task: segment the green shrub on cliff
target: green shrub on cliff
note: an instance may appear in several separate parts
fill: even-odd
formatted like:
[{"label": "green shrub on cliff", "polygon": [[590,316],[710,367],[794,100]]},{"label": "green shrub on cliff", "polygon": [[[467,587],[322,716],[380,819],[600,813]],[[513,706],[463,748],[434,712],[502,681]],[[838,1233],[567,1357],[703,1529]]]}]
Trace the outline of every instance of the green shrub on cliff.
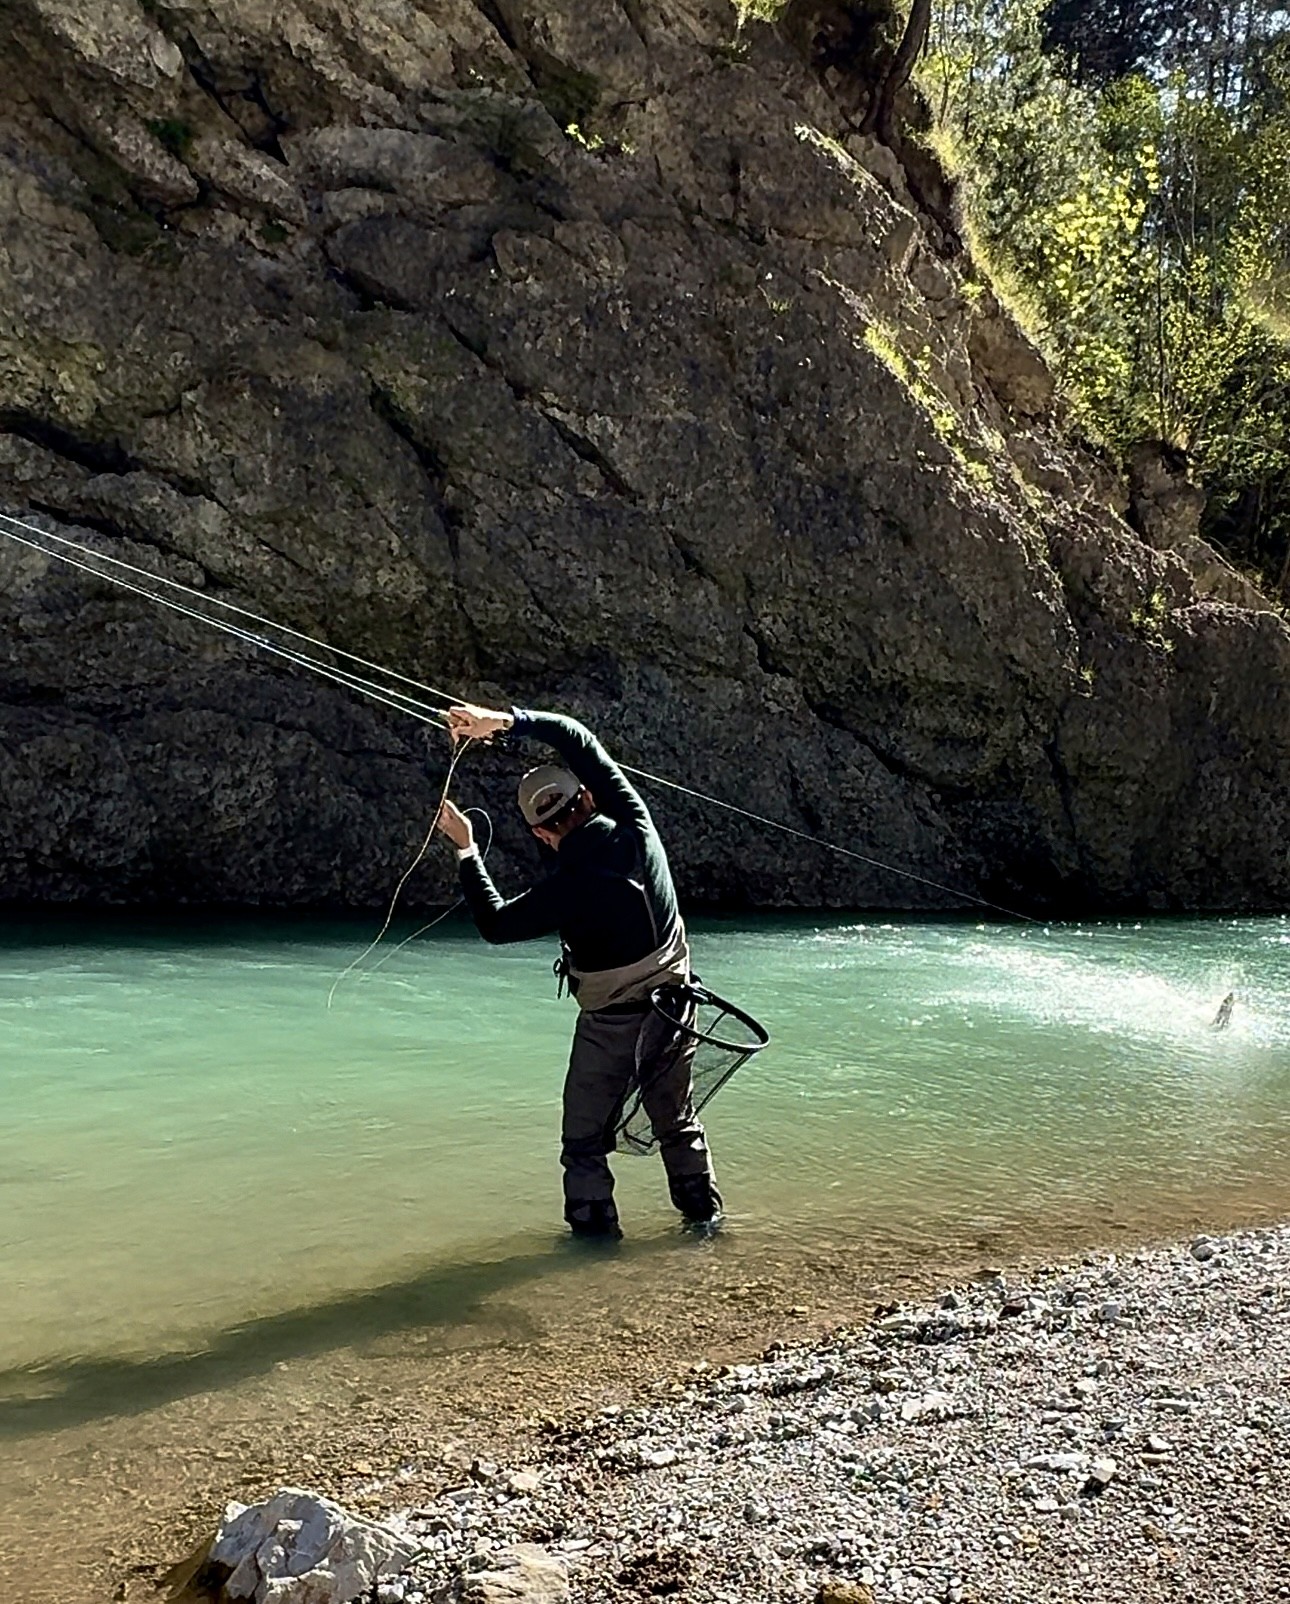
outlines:
[{"label": "green shrub on cliff", "polygon": [[938,0],[921,82],[937,119],[937,141],[952,148],[964,176],[971,222],[986,256],[1018,287],[1033,331],[1048,352],[1085,426],[1120,451],[1151,438],[1185,450],[1209,495],[1208,534],[1290,595],[1290,14],[1270,0],[1146,0],[1128,29],[1114,0]]}]

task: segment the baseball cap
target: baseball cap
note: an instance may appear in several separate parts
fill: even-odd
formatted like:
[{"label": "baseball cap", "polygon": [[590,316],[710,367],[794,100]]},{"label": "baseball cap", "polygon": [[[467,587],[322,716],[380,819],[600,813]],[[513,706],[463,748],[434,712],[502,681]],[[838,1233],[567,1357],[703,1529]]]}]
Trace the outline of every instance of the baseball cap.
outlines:
[{"label": "baseball cap", "polygon": [[527,772],[520,781],[518,792],[519,806],[524,817],[530,826],[542,825],[573,801],[583,788],[581,782],[567,769],[554,765],[543,765]]}]

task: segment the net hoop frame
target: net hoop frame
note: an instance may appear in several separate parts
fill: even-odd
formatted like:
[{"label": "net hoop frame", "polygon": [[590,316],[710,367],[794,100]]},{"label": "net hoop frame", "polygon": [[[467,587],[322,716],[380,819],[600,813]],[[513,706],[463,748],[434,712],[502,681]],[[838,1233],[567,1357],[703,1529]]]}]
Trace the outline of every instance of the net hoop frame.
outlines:
[{"label": "net hoop frame", "polygon": [[[697,982],[686,982],[657,988],[649,994],[652,1008],[672,1026],[699,1041],[708,1043],[725,1051],[750,1056],[769,1044],[770,1036],[765,1027],[747,1012]],[[686,1024],[668,1011],[661,1003],[663,994],[680,992],[688,1000],[694,1000],[696,1007],[705,1005],[716,1007],[726,1016],[736,1020],[750,1031],[755,1039],[751,1041],[734,1042]]]},{"label": "net hoop frame", "polygon": [[[729,1061],[691,1104],[696,1116],[743,1065],[770,1042],[770,1033],[754,1017],[695,981],[660,986],[650,993],[651,1011],[663,1019],[674,1034],[674,1040],[692,1043],[696,1053],[707,1045],[728,1056]],[[658,1138],[642,1129],[632,1129],[645,1113],[645,1094],[648,1083],[634,1083],[610,1128],[613,1149],[633,1156],[647,1156],[658,1149]],[[748,1039],[736,1043],[677,1018],[664,1004],[665,993],[679,998],[682,1012],[694,1007],[696,1018],[699,1007],[715,1008],[719,1014],[718,1025],[727,1018],[736,1020],[748,1031]]]}]

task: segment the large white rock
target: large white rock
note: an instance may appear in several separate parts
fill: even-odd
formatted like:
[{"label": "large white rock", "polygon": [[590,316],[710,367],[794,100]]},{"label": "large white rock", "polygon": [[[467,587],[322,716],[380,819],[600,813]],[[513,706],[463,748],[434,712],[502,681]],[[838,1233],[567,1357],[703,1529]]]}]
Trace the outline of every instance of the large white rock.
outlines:
[{"label": "large white rock", "polygon": [[351,1514],[332,1501],[297,1489],[284,1489],[264,1503],[252,1507],[229,1503],[210,1553],[210,1561],[229,1570],[222,1594],[230,1600],[251,1599],[256,1604],[345,1604],[371,1589],[380,1576],[402,1569],[417,1551],[417,1543],[409,1537]]}]

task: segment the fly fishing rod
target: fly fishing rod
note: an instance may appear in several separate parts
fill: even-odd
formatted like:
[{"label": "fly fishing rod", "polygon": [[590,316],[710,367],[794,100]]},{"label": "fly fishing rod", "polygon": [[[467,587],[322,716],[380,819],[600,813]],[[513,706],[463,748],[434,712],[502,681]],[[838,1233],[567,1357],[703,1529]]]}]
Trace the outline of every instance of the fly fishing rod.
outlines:
[{"label": "fly fishing rod", "polygon": [[[236,623],[233,618],[219,618],[179,601],[172,595],[159,594],[127,578],[126,574],[164,586],[168,589],[313,646],[335,657],[375,670],[386,677],[428,692],[451,704],[458,699],[377,664],[225,600],[0,512],[0,533],[14,542],[210,627],[311,671],[422,721],[446,727],[443,711],[392,687],[382,685],[295,648],[276,643]],[[42,541],[53,540],[60,549],[50,550]],[[99,563],[110,565],[107,569],[93,566]]]},{"label": "fly fishing rod", "polygon": [[[416,679],[214,595],[113,556],[12,515],[0,511],[0,534],[17,544],[214,629],[428,725],[447,728],[446,708],[466,700],[451,692]],[[1032,917],[991,900],[906,869],[645,770],[622,763],[624,771],[649,784],[660,786],[832,853],[1023,922],[1036,923]],[[272,641],[262,630],[276,631],[284,640]],[[224,616],[212,616],[205,607],[217,607]],[[238,619],[259,626],[259,630],[248,629]],[[424,845],[413,867],[420,862],[428,846]],[[438,706],[421,698],[432,697],[444,705]],[[348,669],[338,666],[337,660],[354,665]],[[164,594],[148,587],[164,586]]]}]

